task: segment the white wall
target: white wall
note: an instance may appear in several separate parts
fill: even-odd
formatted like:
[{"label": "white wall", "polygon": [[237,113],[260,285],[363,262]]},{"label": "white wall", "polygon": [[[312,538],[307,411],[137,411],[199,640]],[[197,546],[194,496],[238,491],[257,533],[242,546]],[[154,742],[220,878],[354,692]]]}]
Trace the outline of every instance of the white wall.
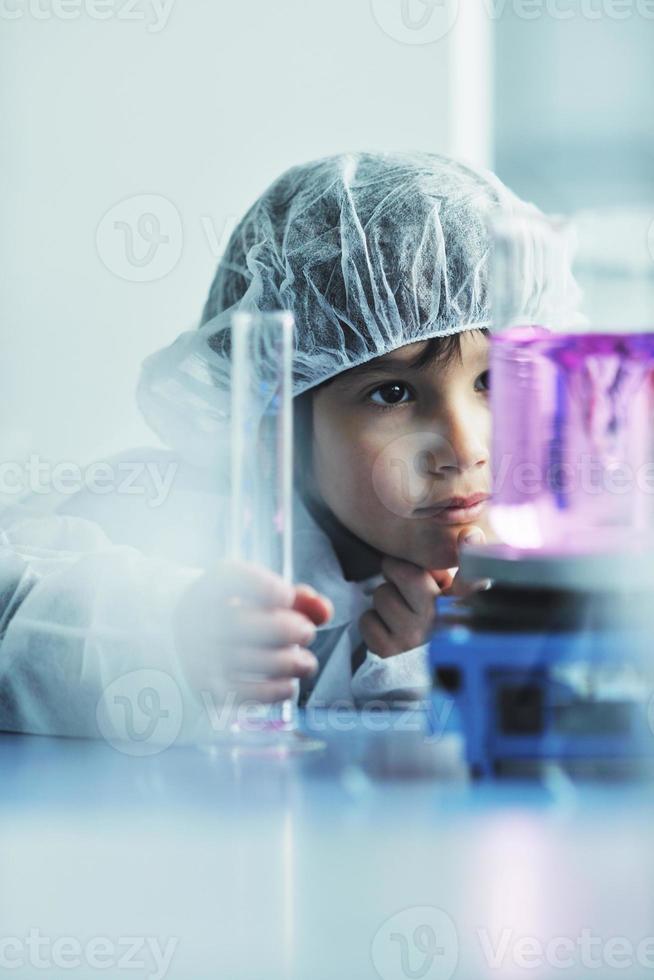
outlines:
[{"label": "white wall", "polygon": [[[391,23],[400,0],[274,0],[171,0],[99,0],[0,0],[0,46],[5,175],[0,238],[3,355],[0,368],[1,458],[21,459],[33,452],[54,460],[83,461],[127,446],[155,441],[137,415],[132,395],[142,357],[197,322],[223,240],[236,217],[283,168],[305,159],[354,148],[455,150],[465,155],[466,109],[457,114],[451,81],[465,56],[465,36],[455,29],[433,41],[415,25],[403,33]],[[132,222],[147,211],[159,214],[162,234],[169,236],[149,265],[131,265],[125,252],[126,234],[114,221]],[[137,196],[137,201],[101,220],[118,202]],[[146,256],[147,241],[135,239],[135,259]],[[484,156],[484,145],[471,145],[469,157]],[[133,281],[156,272],[166,274],[152,282]],[[148,200],[140,195],[163,197],[169,204]]]},{"label": "white wall", "polygon": [[521,5],[515,0],[504,5],[503,13],[494,20],[496,65],[495,75],[496,166],[501,177],[547,210],[571,212],[580,208],[607,205],[652,205],[654,198],[654,4],[635,0],[613,5],[609,0],[558,0],[551,8],[560,11],[558,16],[547,15],[546,5],[534,20],[520,16]]}]

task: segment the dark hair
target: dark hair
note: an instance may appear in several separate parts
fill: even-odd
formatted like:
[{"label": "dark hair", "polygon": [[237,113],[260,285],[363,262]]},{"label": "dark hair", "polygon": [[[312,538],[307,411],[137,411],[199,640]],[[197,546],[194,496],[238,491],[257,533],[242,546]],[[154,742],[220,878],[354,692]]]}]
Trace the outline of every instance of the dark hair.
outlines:
[{"label": "dark hair", "polygon": [[[336,380],[334,376],[294,398],[294,433],[295,483],[301,495],[305,496],[309,488],[312,471],[313,399],[316,392],[326,387]],[[415,360],[409,363],[412,368],[421,368],[431,363],[446,366],[456,359],[461,360],[461,333],[440,337],[435,337],[426,341],[426,346]],[[486,328],[475,328],[469,332],[489,336],[490,331]],[[343,372],[335,377],[341,378],[349,372]]]}]

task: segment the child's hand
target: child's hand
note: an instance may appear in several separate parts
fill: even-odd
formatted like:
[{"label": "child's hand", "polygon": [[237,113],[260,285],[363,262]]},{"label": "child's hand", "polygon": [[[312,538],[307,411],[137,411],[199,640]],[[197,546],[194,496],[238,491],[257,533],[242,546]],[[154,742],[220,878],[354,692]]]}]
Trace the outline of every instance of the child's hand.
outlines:
[{"label": "child's hand", "polygon": [[383,658],[390,657],[422,645],[426,640],[433,627],[435,616],[435,600],[443,590],[432,573],[410,562],[386,556],[382,562],[382,571],[387,581],[373,592],[373,608],[367,611],[360,617],[359,626],[362,637],[369,650]]},{"label": "child's hand", "polygon": [[238,701],[253,700],[268,703],[284,700],[293,694],[292,679],[313,675],[317,669],[317,659],[307,648],[315,638],[316,627],[328,621],[332,614],[331,603],[308,586],[291,586],[265,568],[239,563],[221,563],[215,570],[206,573],[189,587],[183,595],[175,612],[175,640],[190,683],[197,693],[206,692],[221,699],[232,693]]},{"label": "child's hand", "polygon": [[[469,583],[461,579],[456,569],[426,570],[410,562],[386,556],[382,563],[382,571],[387,581],[376,589],[373,595],[373,608],[362,615],[358,623],[362,637],[370,651],[383,658],[394,656],[425,644],[434,627],[436,617],[435,602],[439,595],[451,595],[463,597],[485,586],[485,582]],[[483,543],[485,539],[482,529],[469,527],[459,532],[458,543],[474,533],[474,543]]]}]

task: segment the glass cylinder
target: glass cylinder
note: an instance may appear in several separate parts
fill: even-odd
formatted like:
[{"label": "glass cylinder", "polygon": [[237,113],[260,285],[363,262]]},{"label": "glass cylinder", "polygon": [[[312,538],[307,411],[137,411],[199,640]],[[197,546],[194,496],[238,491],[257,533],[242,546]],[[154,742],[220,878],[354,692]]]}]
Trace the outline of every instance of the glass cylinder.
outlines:
[{"label": "glass cylinder", "polygon": [[[292,505],[293,449],[292,370],[294,320],[289,312],[238,312],[232,316],[231,453],[231,552],[233,558],[264,566],[290,583],[292,578]],[[271,723],[294,726],[297,683],[295,698],[275,708],[265,709],[266,716]]]},{"label": "glass cylinder", "polygon": [[576,225],[526,214],[503,220],[496,235],[494,277],[494,331],[491,343],[491,400],[493,416],[493,496],[489,515],[492,527],[502,542],[515,548],[580,553],[651,548],[653,539],[654,455],[654,257],[648,253],[645,215],[610,213],[603,221],[598,214],[581,216]]}]

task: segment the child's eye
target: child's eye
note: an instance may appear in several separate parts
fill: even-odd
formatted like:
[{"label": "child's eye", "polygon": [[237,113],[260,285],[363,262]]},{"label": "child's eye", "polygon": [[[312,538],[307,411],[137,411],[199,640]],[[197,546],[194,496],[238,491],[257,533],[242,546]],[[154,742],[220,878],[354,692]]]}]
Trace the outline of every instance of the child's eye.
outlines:
[{"label": "child's eye", "polygon": [[398,382],[390,382],[380,386],[370,393],[369,397],[375,404],[387,407],[400,404],[405,403],[411,399],[409,388],[404,383]]},{"label": "child's eye", "polygon": [[481,374],[478,377],[475,382],[475,390],[488,392],[490,389],[490,370],[486,370]]}]

